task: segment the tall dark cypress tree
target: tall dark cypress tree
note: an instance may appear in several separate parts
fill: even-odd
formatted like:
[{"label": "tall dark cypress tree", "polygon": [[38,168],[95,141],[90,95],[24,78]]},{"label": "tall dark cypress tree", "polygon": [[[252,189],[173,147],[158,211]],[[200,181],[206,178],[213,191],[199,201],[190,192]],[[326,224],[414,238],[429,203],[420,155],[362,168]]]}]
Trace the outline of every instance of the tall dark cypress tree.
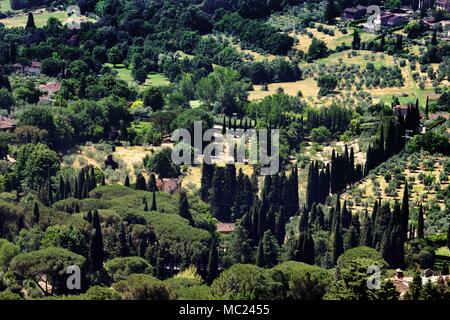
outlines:
[{"label": "tall dark cypress tree", "polygon": [[25,30],[32,30],[36,29],[35,21],[34,20],[34,16],[32,12],[30,11],[28,14],[27,22],[26,25]]},{"label": "tall dark cypress tree", "polygon": [[423,209],[422,205],[420,205],[419,210],[418,220],[417,231],[417,236],[419,239],[423,239],[424,237],[424,218]]},{"label": "tall dark cypress tree", "polygon": [[342,228],[347,229],[349,228],[351,223],[352,217],[351,210],[350,212],[346,205],[346,200],[344,200],[344,201],[341,214]]},{"label": "tall dark cypress tree", "polygon": [[144,198],[144,209],[142,209],[146,212],[148,212],[148,203],[147,198]]},{"label": "tall dark cypress tree", "polygon": [[124,186],[126,187],[130,187],[130,180],[128,175],[127,174],[124,182]]},{"label": "tall dark cypress tree", "polygon": [[292,170],[290,179],[292,200],[291,200],[289,205],[290,207],[289,211],[290,211],[291,216],[295,215],[299,209],[300,200],[299,199],[298,178],[298,168],[296,163]]},{"label": "tall dark cypress tree", "polygon": [[346,234],[344,247],[345,249],[346,250],[357,247],[359,243],[359,238],[355,227],[351,225]]},{"label": "tall dark cypress tree", "polygon": [[222,126],[222,134],[225,135],[226,133],[226,116],[224,116]]},{"label": "tall dark cypress tree", "polygon": [[335,213],[336,215],[335,221],[336,219],[336,221],[333,232],[333,262],[336,263],[339,257],[344,251],[343,244],[342,231],[342,227],[340,221],[340,215],[339,211]]},{"label": "tall dark cypress tree", "polygon": [[95,172],[95,170],[93,166],[90,167],[89,176],[89,190],[87,191],[91,191],[96,188],[97,184]]},{"label": "tall dark cypress tree", "polygon": [[284,244],[285,236],[285,226],[283,217],[281,213],[277,213],[275,216],[275,236],[280,246]]},{"label": "tall dark cypress tree", "polygon": [[335,8],[334,0],[327,0],[326,6],[325,8],[324,19],[326,23],[331,24],[333,23],[335,16],[336,13]]},{"label": "tall dark cypress tree", "polygon": [[218,250],[216,241],[217,240],[213,239],[210,248],[208,261],[207,270],[207,281],[210,285],[212,283],[214,279],[218,276],[219,272]]},{"label": "tall dark cypress tree", "polygon": [[257,250],[256,261],[256,265],[261,268],[263,268],[265,267],[264,254],[263,240],[262,238],[259,242]]},{"label": "tall dark cypress tree", "polygon": [[212,182],[214,174],[214,165],[203,162],[202,169],[201,185],[200,190],[200,196],[202,200],[206,202],[209,200],[209,196],[210,190],[212,186]]},{"label": "tall dark cypress tree", "polygon": [[223,167],[216,167],[212,181],[212,185],[211,190],[210,197],[209,201],[212,215],[220,221],[231,221],[231,213],[229,209],[229,206],[225,206],[226,197],[224,188],[225,182],[225,171]]},{"label": "tall dark cypress tree", "polygon": [[315,263],[315,251],[314,242],[311,233],[312,232],[308,229],[306,230],[300,234],[300,237],[298,241],[298,249],[297,247],[298,252],[297,255],[298,261],[306,263],[312,265]]},{"label": "tall dark cypress tree", "polygon": [[266,230],[268,230],[273,234],[275,234],[275,228],[276,224],[275,211],[274,213],[272,206],[267,213],[266,222]]},{"label": "tall dark cypress tree", "polygon": [[447,248],[449,248],[450,250],[450,222],[448,227],[447,234]]},{"label": "tall dark cypress tree", "polygon": [[56,196],[56,200],[62,200],[66,198],[65,191],[65,184],[62,176],[60,174],[59,179],[58,188]]},{"label": "tall dark cypress tree", "polygon": [[409,219],[409,200],[408,187],[408,183],[406,179],[405,178],[405,182],[403,196],[402,200],[401,217],[402,222],[401,225],[402,229],[404,233],[404,238],[406,241],[407,235],[407,231]]},{"label": "tall dark cypress tree", "polygon": [[368,216],[367,209],[366,212],[363,224],[363,230],[360,239],[360,244],[363,246],[373,247],[373,223],[372,218]]},{"label": "tall dark cypress tree", "polygon": [[189,207],[189,205],[186,192],[181,190],[179,200],[179,205],[178,207],[179,211],[179,215],[184,218],[188,220],[191,225],[192,225],[194,221],[193,220]]},{"label": "tall dark cypress tree", "polygon": [[130,248],[127,239],[125,224],[123,223],[120,224],[120,225],[118,237],[119,245],[118,243],[119,249],[119,254],[121,257],[125,257],[130,255]]},{"label": "tall dark cypress tree", "polygon": [[95,210],[92,217],[92,226],[94,230],[94,234],[91,240],[90,247],[90,257],[91,267],[93,271],[98,271],[103,268],[104,256],[103,237],[101,228],[99,215],[97,210]]},{"label": "tall dark cypress tree", "polygon": [[156,199],[156,194],[155,189],[153,189],[152,196],[152,200],[151,211],[155,211],[157,210]]},{"label": "tall dark cypress tree", "polygon": [[33,220],[34,224],[38,224],[40,219],[40,213],[39,206],[37,202],[34,203],[33,214]]},{"label": "tall dark cypress tree", "polygon": [[142,190],[145,191],[147,190],[147,186],[145,178],[141,173],[139,173],[136,180],[136,184],[135,188],[138,190]]}]

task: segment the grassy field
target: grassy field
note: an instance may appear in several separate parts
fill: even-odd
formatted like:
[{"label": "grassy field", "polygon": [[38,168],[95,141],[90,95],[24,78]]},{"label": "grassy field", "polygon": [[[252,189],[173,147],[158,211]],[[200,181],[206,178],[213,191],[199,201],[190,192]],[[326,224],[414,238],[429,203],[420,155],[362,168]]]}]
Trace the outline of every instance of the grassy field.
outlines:
[{"label": "grassy field", "polygon": [[[61,11],[57,12],[51,12],[39,13],[35,13],[34,16],[35,23],[37,27],[42,27],[46,25],[49,18],[54,17],[64,23],[68,17],[66,12]],[[25,14],[4,19],[0,19],[0,23],[4,24],[6,28],[21,27],[25,27],[27,20],[28,16]]]},{"label": "grassy field", "polygon": [[[422,168],[414,171],[407,169],[403,169],[403,173],[409,180],[412,176],[414,178],[414,182],[408,181],[413,187],[410,197],[411,201],[417,204],[424,201],[428,201],[436,199],[436,192],[433,190],[429,191],[425,190],[424,185],[420,182],[419,177],[420,173],[431,174],[437,178],[444,169],[438,161],[442,158],[438,158],[432,171],[427,171]],[[368,178],[364,178],[355,186],[362,191],[361,204],[353,204],[350,208],[358,210],[362,210],[364,209],[363,205],[365,201],[370,209],[371,208],[376,197],[374,193],[372,180]],[[388,184],[383,176],[377,174],[376,179],[380,186],[381,198],[384,201],[388,201],[392,204],[394,204],[395,200],[401,197],[404,187],[402,184],[397,190],[397,196],[390,196],[385,193],[385,189]],[[352,195],[347,192],[342,194],[342,199],[347,199],[354,200]],[[442,210],[445,206],[443,201],[437,201]],[[448,184],[448,182],[441,182],[441,188],[444,189]]]},{"label": "grassy field", "polygon": [[[154,86],[163,86],[168,85],[171,83],[170,82],[163,74],[159,73],[150,73],[147,78],[147,79],[144,84],[143,84],[139,87]],[[127,82],[131,83],[135,83],[132,76],[131,71],[132,70],[126,68],[121,64],[116,64],[118,65],[114,66],[111,64],[107,63],[106,66],[110,67],[110,68],[118,73],[119,78]]]},{"label": "grassy field", "polygon": [[249,91],[249,100],[252,101],[260,100],[277,92],[278,88],[282,88],[286,94],[293,96],[297,95],[300,90],[305,98],[312,97],[317,97],[319,89],[315,80],[311,78],[294,82],[274,83],[268,84],[268,91],[263,91],[261,85],[253,85],[253,91]]},{"label": "grassy field", "polygon": [[10,10],[11,10],[11,4],[10,0],[0,0],[0,11],[4,12]]},{"label": "grassy field", "polygon": [[[334,36],[329,35],[319,31],[315,28],[307,28],[306,31],[311,33],[316,38],[324,41],[329,49],[336,49],[336,47],[343,44],[346,45],[351,45],[353,37],[353,29],[347,27],[347,34],[344,34],[338,30],[335,26],[323,25],[325,29],[326,28],[334,31]],[[311,44],[312,40],[307,34],[296,34],[292,32],[288,34],[293,37],[298,39],[298,44],[294,47],[297,49],[306,52]],[[364,41],[368,41],[376,38],[376,35],[369,33],[364,32],[360,32],[361,40]],[[316,27],[321,24],[316,23]]]},{"label": "grassy field", "polygon": [[436,254],[437,255],[443,256],[450,257],[450,249],[446,247],[441,247],[437,249]]}]

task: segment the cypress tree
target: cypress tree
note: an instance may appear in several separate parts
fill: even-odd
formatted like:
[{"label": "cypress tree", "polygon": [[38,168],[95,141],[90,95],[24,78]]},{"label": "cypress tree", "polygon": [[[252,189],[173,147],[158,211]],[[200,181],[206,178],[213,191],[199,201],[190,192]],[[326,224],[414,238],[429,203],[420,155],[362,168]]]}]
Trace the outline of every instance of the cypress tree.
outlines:
[{"label": "cypress tree", "polygon": [[357,234],[356,229],[354,226],[350,226],[349,230],[347,232],[345,242],[345,246],[344,244],[345,250],[346,250],[357,247],[359,243],[359,239]]},{"label": "cypress tree", "polygon": [[353,50],[359,50],[360,48],[361,38],[357,29],[355,29],[353,34],[352,47]]},{"label": "cypress tree", "polygon": [[226,117],[225,115],[223,119],[222,130],[222,134],[225,135],[226,133]]},{"label": "cypress tree", "polygon": [[223,167],[217,167],[214,171],[214,175],[212,180],[212,184],[210,196],[209,201],[212,215],[220,221],[228,221],[231,219],[229,210],[227,213],[228,206],[224,205],[226,199],[224,187],[225,183],[225,171]]},{"label": "cypress tree", "polygon": [[272,234],[276,234],[275,229],[276,223],[275,214],[272,207],[271,207],[268,212],[267,214],[266,221],[266,230],[269,230]]},{"label": "cypress tree", "polygon": [[317,211],[317,215],[316,219],[314,223],[321,228],[324,228],[325,224],[325,216],[323,211],[321,207],[318,207]]},{"label": "cypress tree", "polygon": [[39,206],[37,202],[34,203],[33,214],[33,220],[34,224],[38,224],[40,219],[40,213]]},{"label": "cypress tree", "polygon": [[291,177],[290,176],[291,193],[292,197],[290,203],[290,212],[291,216],[295,215],[299,209],[299,203],[300,203],[299,199],[298,178],[298,168],[296,163],[292,170]]},{"label": "cypress tree", "polygon": [[442,275],[448,275],[449,273],[449,268],[446,262],[444,262],[442,268],[442,272],[441,270]]},{"label": "cypress tree", "polygon": [[179,202],[179,215],[184,218],[188,220],[191,225],[193,225],[193,219],[189,209],[189,205],[186,192],[185,191],[181,191],[180,193]]},{"label": "cypress tree", "polygon": [[91,166],[89,176],[89,190],[87,191],[91,191],[96,188],[97,184],[95,173],[95,170],[93,166]]},{"label": "cypress tree", "polygon": [[281,245],[280,246],[284,244],[285,234],[285,226],[283,217],[281,213],[277,213],[275,216],[275,235],[279,245]]},{"label": "cypress tree", "polygon": [[124,182],[124,186],[126,187],[130,187],[130,180],[128,175],[127,174]]},{"label": "cypress tree", "polygon": [[156,195],[155,188],[152,193],[152,200],[151,211],[155,211],[157,210],[156,199]]},{"label": "cypress tree", "polygon": [[257,251],[256,260],[256,265],[259,267],[264,268],[265,266],[264,255],[263,240],[262,238],[259,242]]},{"label": "cypress tree", "polygon": [[26,25],[25,30],[32,30],[36,29],[35,21],[34,20],[34,16],[32,12],[29,12],[28,15],[27,21]]},{"label": "cypress tree", "polygon": [[207,283],[211,284],[216,277],[218,276],[219,272],[218,251],[217,245],[216,243],[216,239],[213,239],[210,247],[208,263],[207,268]]},{"label": "cypress tree", "polygon": [[449,248],[450,250],[450,224],[449,222],[447,233],[447,248]]},{"label": "cypress tree", "polygon": [[130,255],[130,248],[127,239],[126,231],[124,223],[121,223],[120,225],[118,237],[119,243],[119,254],[121,257],[125,257]]},{"label": "cypress tree", "polygon": [[92,220],[93,218],[91,210],[89,210],[86,214],[84,218],[87,221],[92,225]]},{"label": "cypress tree", "polygon": [[141,190],[145,191],[147,190],[147,186],[145,178],[140,172],[137,177],[136,184],[136,188],[137,190]]},{"label": "cypress tree", "polygon": [[393,262],[394,260],[392,247],[391,242],[391,231],[392,230],[388,229],[384,231],[381,241],[380,246],[380,254],[381,252],[383,259],[390,265],[388,266],[394,267],[394,263]]},{"label": "cypress tree", "polygon": [[315,253],[314,242],[312,237],[311,232],[308,228],[306,231],[302,232],[301,236],[300,234],[299,245],[298,249],[299,251],[299,261],[302,262],[312,265],[315,263]]},{"label": "cypress tree", "polygon": [[324,19],[326,23],[331,24],[333,23],[335,15],[335,9],[334,0],[327,0],[326,6],[325,8]]},{"label": "cypress tree", "polygon": [[408,186],[408,182],[405,178],[405,182],[403,196],[402,201],[401,216],[402,224],[401,222],[402,229],[404,233],[404,239],[406,239],[407,235],[407,231],[409,219],[409,203]]},{"label": "cypress tree", "polygon": [[156,262],[156,275],[158,279],[164,279],[166,274],[165,259],[164,253],[162,249],[160,248],[157,253]]},{"label": "cypress tree", "polygon": [[342,227],[340,221],[340,215],[339,211],[335,213],[336,215],[335,221],[336,219],[336,221],[333,232],[333,262],[336,263],[339,257],[344,251],[343,244],[342,231]]},{"label": "cypress tree", "polygon": [[153,192],[153,191],[157,191],[156,180],[156,178],[154,173],[151,173],[149,178],[148,185],[148,191]]},{"label": "cypress tree", "polygon": [[206,202],[209,200],[209,196],[210,190],[212,186],[212,182],[214,174],[214,165],[203,162],[202,169],[201,185],[200,190],[200,196],[202,200]]},{"label": "cypress tree", "polygon": [[429,117],[429,98],[427,95],[426,101],[425,114],[427,120]]},{"label": "cypress tree", "polygon": [[144,211],[148,212],[148,203],[146,198],[145,197],[144,204]]},{"label": "cypress tree", "polygon": [[106,185],[105,177],[103,174],[101,177],[101,185],[104,186]]},{"label": "cypress tree", "polygon": [[94,234],[91,240],[90,247],[90,258],[91,266],[93,271],[98,271],[103,268],[104,256],[103,237],[101,228],[99,215],[97,210],[95,210],[92,217],[92,226],[94,230]]},{"label": "cypress tree", "polygon": [[360,241],[361,245],[364,246],[373,247],[373,222],[371,218],[367,216],[367,212],[366,210],[366,215],[364,221],[364,226]]},{"label": "cypress tree", "polygon": [[59,177],[59,181],[57,193],[56,198],[58,200],[62,200],[66,198],[65,191],[65,184],[63,179],[61,175]]},{"label": "cypress tree", "polygon": [[398,34],[400,35],[397,35],[395,43],[395,50],[398,52],[402,51],[403,47],[403,39],[402,35]]},{"label": "cypress tree", "polygon": [[9,47],[9,61],[10,63],[14,63],[16,62],[17,54],[17,50],[16,45],[14,41],[11,41]]},{"label": "cypress tree", "polygon": [[384,51],[385,43],[385,36],[383,33],[380,40],[379,50],[382,52]]},{"label": "cypress tree", "polygon": [[419,210],[418,220],[417,229],[417,236],[419,239],[423,239],[424,237],[424,217],[422,205],[420,205]]},{"label": "cypress tree", "polygon": [[352,214],[351,213],[347,208],[346,204],[346,200],[344,200],[341,216],[342,226],[342,228],[347,229],[350,227],[351,222],[352,218]]},{"label": "cypress tree", "polygon": [[82,199],[90,198],[89,197],[89,177],[88,174],[84,180],[82,195]]},{"label": "cypress tree", "polygon": [[308,224],[309,218],[309,214],[306,208],[307,207],[304,207],[303,212],[300,217],[299,222],[299,233],[301,233],[309,228],[309,222]]}]

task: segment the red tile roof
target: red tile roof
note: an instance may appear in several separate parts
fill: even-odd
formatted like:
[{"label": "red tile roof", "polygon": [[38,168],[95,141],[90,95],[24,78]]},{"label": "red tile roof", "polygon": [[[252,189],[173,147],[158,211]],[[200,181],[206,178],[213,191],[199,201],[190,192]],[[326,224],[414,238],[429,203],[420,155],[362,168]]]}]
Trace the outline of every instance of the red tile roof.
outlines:
[{"label": "red tile roof", "polygon": [[220,222],[216,225],[217,231],[217,232],[222,233],[230,233],[234,231],[235,229],[235,224],[233,223],[224,223]]},{"label": "red tile roof", "polygon": [[0,130],[5,130],[14,129],[16,126],[16,121],[13,119],[7,117],[1,116],[0,117]]}]

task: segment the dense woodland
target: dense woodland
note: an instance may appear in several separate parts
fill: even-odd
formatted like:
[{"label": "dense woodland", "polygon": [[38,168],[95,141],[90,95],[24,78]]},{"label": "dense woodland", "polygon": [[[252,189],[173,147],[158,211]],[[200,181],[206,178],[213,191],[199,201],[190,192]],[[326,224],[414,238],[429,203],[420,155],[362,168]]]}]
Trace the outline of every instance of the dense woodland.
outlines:
[{"label": "dense woodland", "polygon": [[[232,0],[88,0],[75,1],[84,15],[97,14],[98,21],[83,23],[80,30],[70,29],[56,18],[50,18],[44,27],[37,27],[32,9],[68,4],[64,1],[12,0],[12,9],[28,13],[26,27],[6,28],[0,22],[0,115],[16,120],[15,129],[0,131],[0,299],[87,299],[91,300],[170,299],[440,300],[450,300],[449,260],[437,251],[450,249],[449,193],[450,151],[448,116],[450,105],[450,45],[438,32],[408,24],[403,30],[407,36],[390,31],[362,41],[362,31],[350,25],[351,44],[332,48],[315,36],[306,50],[297,49],[298,38],[270,21],[282,15],[295,17],[295,30],[319,23],[333,26],[344,9],[368,1]],[[279,129],[280,173],[262,177],[260,164],[173,164],[166,136],[180,127],[193,133],[194,121],[202,121],[203,128],[240,129]],[[420,83],[434,82],[425,99],[414,97],[399,115],[395,108],[403,97],[392,96],[392,102],[374,101],[365,90],[402,87],[406,80],[401,63],[420,64],[410,75]],[[343,50],[356,57],[363,49],[400,61],[398,65],[367,63],[364,68],[353,64],[315,63]],[[317,100],[305,98],[300,89],[294,96],[280,88],[258,100],[248,97],[257,90],[268,94],[270,84],[295,83],[309,78],[318,87]],[[130,172],[116,156],[117,149],[138,146],[153,147]],[[64,160],[86,147],[95,146],[107,155],[95,163],[71,164]],[[76,264],[82,269],[82,287],[76,291],[68,289],[66,267]],[[398,267],[413,278],[408,291],[400,294],[392,280]],[[382,282],[379,290],[366,289],[367,269],[373,265],[381,269]],[[157,187],[162,179],[183,179],[182,190],[167,193]],[[36,76],[17,73],[14,65],[30,66],[32,62],[41,62],[42,74]],[[58,80],[62,89],[46,100],[38,85]],[[423,19],[417,1],[386,1],[389,8],[411,5]],[[150,73],[167,78],[168,85],[146,85]],[[422,270],[432,269],[438,280],[422,285]],[[186,178],[192,169],[199,169],[199,186],[195,189]],[[430,8],[424,13],[443,21],[450,15]],[[226,233],[217,232],[218,223],[233,223],[234,231]],[[360,186],[368,181],[373,187],[370,195],[363,196]],[[355,94],[341,102],[337,92],[346,90]],[[424,50],[409,50],[418,41],[423,40]],[[130,70],[130,81],[120,76],[120,70]],[[418,181],[407,175],[421,170]],[[383,191],[378,176],[387,182]]]}]

